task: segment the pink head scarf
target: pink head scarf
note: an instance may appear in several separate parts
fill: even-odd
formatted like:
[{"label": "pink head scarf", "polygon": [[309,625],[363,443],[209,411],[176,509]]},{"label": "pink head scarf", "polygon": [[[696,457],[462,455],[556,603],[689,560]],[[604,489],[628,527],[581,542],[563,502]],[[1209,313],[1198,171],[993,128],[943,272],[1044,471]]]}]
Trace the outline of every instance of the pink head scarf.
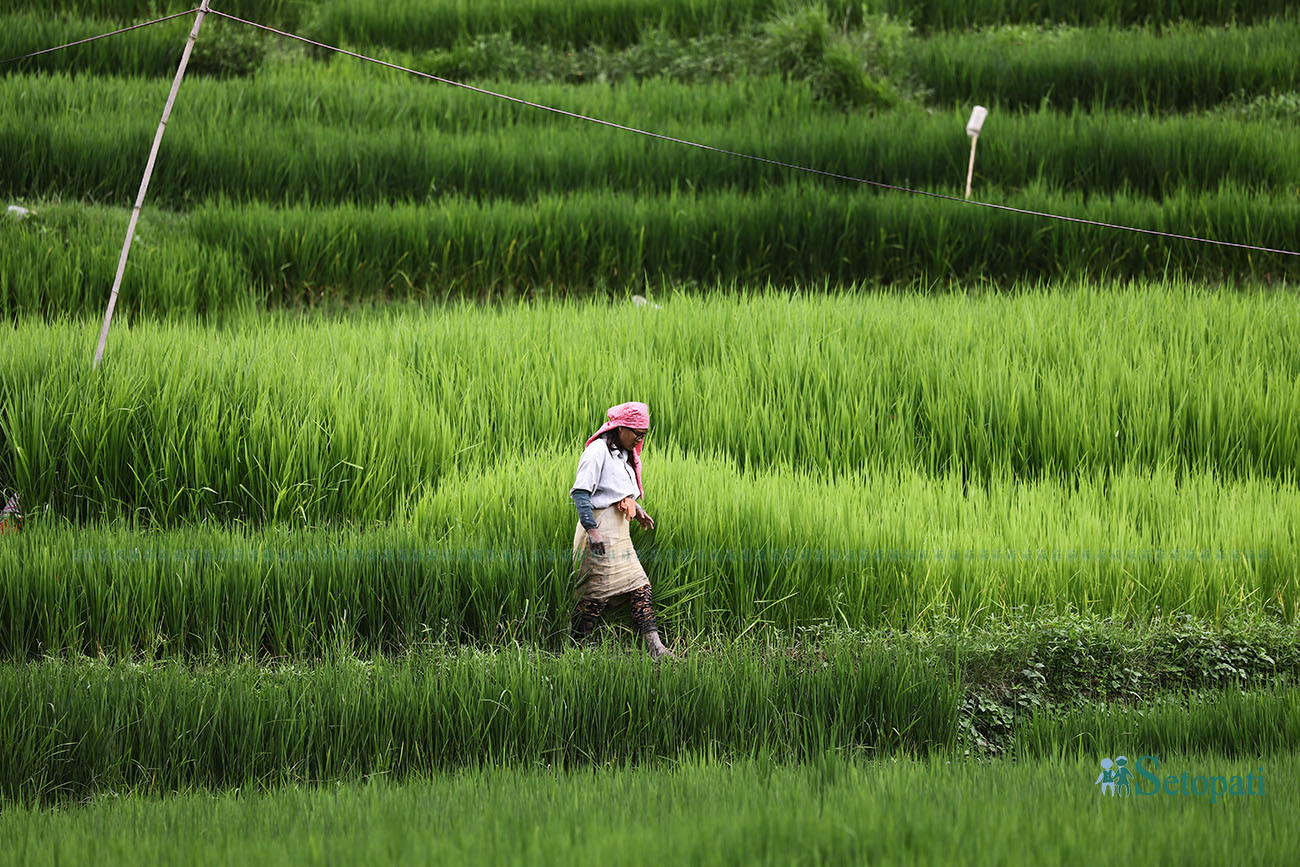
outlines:
[{"label": "pink head scarf", "polygon": [[[605,432],[620,426],[638,429],[649,427],[648,405],[641,402],[628,402],[607,409],[608,421],[587,440],[584,449]],[[640,458],[643,442],[637,442],[633,451],[633,462],[640,495],[645,496],[641,481],[641,462]]]}]

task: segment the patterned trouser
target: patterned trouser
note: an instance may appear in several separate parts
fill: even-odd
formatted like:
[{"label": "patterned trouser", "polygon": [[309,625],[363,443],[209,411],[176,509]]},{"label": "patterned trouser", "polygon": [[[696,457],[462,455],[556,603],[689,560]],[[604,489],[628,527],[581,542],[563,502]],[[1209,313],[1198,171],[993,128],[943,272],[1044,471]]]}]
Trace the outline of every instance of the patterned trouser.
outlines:
[{"label": "patterned trouser", "polygon": [[658,630],[651,602],[651,586],[647,584],[630,592],[613,596],[606,599],[584,599],[579,602],[574,613],[572,634],[575,640],[582,640],[588,637],[595,627],[597,618],[609,607],[619,605],[625,600],[629,602],[633,621],[638,633],[643,635]]},{"label": "patterned trouser", "polygon": [[23,516],[20,510],[18,494],[15,493],[7,502],[0,512],[0,532],[14,532],[21,531],[23,527]]}]

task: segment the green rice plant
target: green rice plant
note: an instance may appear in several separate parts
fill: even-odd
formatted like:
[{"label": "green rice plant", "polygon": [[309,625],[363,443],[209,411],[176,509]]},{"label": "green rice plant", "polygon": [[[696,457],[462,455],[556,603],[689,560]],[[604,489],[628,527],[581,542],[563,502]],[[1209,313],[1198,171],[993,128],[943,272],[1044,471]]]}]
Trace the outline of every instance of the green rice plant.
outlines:
[{"label": "green rice plant", "polygon": [[0,834],[12,844],[0,852],[0,863],[22,866],[73,863],[137,864],[145,852],[154,864],[180,867],[221,854],[231,862],[255,860],[267,865],[452,863],[566,865],[585,860],[613,864],[649,847],[666,863],[775,866],[819,859],[822,863],[1079,864],[1286,862],[1300,843],[1292,817],[1300,806],[1300,759],[1289,753],[1252,760],[1211,754],[1163,757],[1182,772],[1262,776],[1264,795],[1211,804],[1206,797],[1109,798],[1098,794],[1098,756],[1060,761],[985,762],[946,758],[858,760],[827,754],[803,764],[784,762],[769,756],[731,761],[685,760],[670,766],[565,770],[542,767],[490,768],[395,782],[378,775],[344,785],[283,787],[268,791],[188,791],[169,797],[106,793],[76,810],[17,804],[0,813]]},{"label": "green rice plant", "polygon": [[[785,3],[778,0],[668,0],[487,0],[481,3],[464,0],[388,0],[321,0],[304,25],[309,36],[328,43],[355,46],[379,45],[416,50],[446,47],[482,34],[507,32],[524,41],[578,47],[594,43],[615,47],[636,43],[653,27],[681,36],[732,30],[806,2]],[[1165,24],[1184,19],[1207,24],[1254,21],[1284,14],[1292,7],[1283,0],[1169,0],[1140,4],[1119,0],[875,0],[863,3],[844,0],[821,0],[832,20],[854,26],[866,14],[887,13],[927,31],[1005,23],[1061,22],[1068,24]]]},{"label": "green rice plant", "polygon": [[[70,76],[129,74],[151,76],[174,75],[192,21],[178,19],[56,52],[0,66],[0,75],[15,77],[38,72],[64,71]],[[44,10],[4,14],[0,37],[0,59],[15,57],[102,34],[120,28],[120,23],[98,18],[54,17]]]},{"label": "green rice plant", "polygon": [[[809,5],[803,0],[725,0],[653,2],[646,0],[489,0],[477,3],[458,0],[376,2],[372,0],[227,0],[213,6],[227,13],[277,27],[307,30],[307,35],[352,45],[388,45],[398,47],[444,46],[481,33],[511,31],[532,42],[578,45],[589,43],[623,45],[635,42],[652,26],[681,35],[725,31],[766,18],[791,6]],[[929,30],[1007,23],[1061,22],[1075,25],[1092,24],[1167,23],[1185,19],[1206,23],[1249,22],[1287,13],[1291,7],[1282,0],[1169,0],[1139,5],[1117,0],[1090,2],[1071,0],[978,0],[958,3],[953,0],[869,0],[866,4],[849,0],[820,0],[835,20],[854,25],[866,14],[885,12]],[[0,15],[26,12],[38,5],[47,12],[114,20],[139,20],[185,10],[190,0],[52,0],[35,5],[31,0],[1,0]]]},{"label": "green rice plant", "polygon": [[[831,624],[850,629],[916,629],[953,622],[978,626],[1077,612],[1139,623],[1170,612],[1218,621],[1233,617],[1264,616],[1292,621],[1299,593],[1293,526],[1299,504],[1294,488],[1260,483],[1225,484],[1214,477],[1128,471],[1100,481],[964,484],[958,474],[937,479],[884,469],[834,479],[783,472],[738,472],[730,461],[662,458],[646,506],[659,524],[652,534],[634,534],[639,559],[655,589],[656,609],[670,639],[718,630],[734,636]],[[22,660],[52,653],[179,656],[320,655],[339,642],[357,653],[400,652],[444,634],[465,642],[518,640],[555,647],[567,640],[574,603],[571,546],[577,518],[566,496],[576,456],[549,453],[542,457],[444,474],[435,486],[406,493],[397,514],[348,527],[302,528],[297,520],[259,527],[215,525],[249,494],[217,481],[193,491],[161,478],[137,512],[138,526],[122,520],[82,525],[33,517],[24,533],[0,546],[0,658]],[[175,529],[143,526],[156,499],[189,522]],[[306,481],[288,490],[298,498],[313,491]]]},{"label": "green rice plant", "polygon": [[[1184,278],[1198,282],[1295,279],[1300,258],[1150,236],[901,194],[802,186],[751,195],[733,192],[629,198],[606,192],[543,197],[528,203],[446,200],[433,207],[412,206],[322,208],[214,205],[193,212],[189,231],[203,243],[236,255],[271,305],[298,305],[312,298],[305,288],[363,298],[545,297],[668,283],[815,284],[953,284],[965,281],[1007,285],[1015,281],[1091,277],[1098,280]],[[1120,195],[1110,198],[1030,193],[995,198],[1012,207],[1174,233],[1290,249],[1300,229],[1300,207],[1293,198],[1262,199],[1227,188],[1217,195],[1176,194],[1159,202]]]},{"label": "green rice plant", "polygon": [[[401,49],[425,49],[447,47],[485,33],[509,32],[528,42],[580,47],[590,44],[619,47],[637,43],[650,31],[658,28],[681,37],[728,31],[766,17],[783,5],[777,0],[713,0],[706,2],[631,0],[575,0],[569,3],[557,3],[552,0],[491,0],[475,4],[461,0],[440,0],[434,3],[399,0],[385,4],[366,2],[343,3],[326,0],[317,4],[306,25],[305,35],[328,43],[355,46],[380,45]],[[855,20],[862,14],[858,4],[847,0],[831,0],[823,3],[836,19]]]},{"label": "green rice plant", "polygon": [[[792,186],[754,195],[729,192],[632,198],[606,192],[544,196],[533,202],[445,200],[434,206],[277,207],[214,202],[183,215],[146,210],[142,251],[129,262],[122,310],[147,315],[205,314],[223,318],[246,306],[288,308],[410,300],[597,298],[667,285],[755,287],[796,286],[834,292],[855,284],[904,291],[1003,286],[1042,279],[1155,280],[1276,284],[1296,279],[1298,258],[1170,239],[900,194]],[[83,315],[102,310],[128,219],[128,212],[26,201],[36,216],[0,222],[0,296],[11,319],[30,313]],[[1300,231],[1300,206],[1291,198],[1261,199],[1243,191],[1225,190],[1213,196],[1179,194],[1159,202],[1124,196],[1094,198],[1033,192],[1002,198],[1012,207],[1215,239],[1289,248]]]},{"label": "green rice plant", "polygon": [[[974,33],[942,32],[898,44],[906,25],[879,16],[839,15],[816,5],[800,7],[741,33],[707,32],[688,38],[657,28],[642,31],[637,42],[614,50],[597,44],[574,52],[501,34],[474,37],[434,52],[379,50],[384,59],[454,78],[590,81],[664,75],[694,82],[757,76],[771,71],[762,49],[761,27],[777,28],[781,21],[821,8],[825,24],[838,40],[828,59],[852,61],[837,74],[857,82],[864,61],[870,69],[868,84],[897,86],[904,69],[943,103],[978,101],[1010,107],[1039,107],[1043,102],[1168,110],[1214,106],[1235,94],[1288,90],[1296,85],[1296,72],[1285,47],[1296,41],[1297,20],[1291,17],[1242,26],[1207,28],[1180,22],[1157,29],[1004,25]],[[1,68],[6,75],[33,71],[171,77],[191,21],[182,19]],[[272,46],[279,51],[297,49],[296,45],[214,16],[205,24],[190,67],[192,75],[247,74]],[[8,57],[102,33],[120,26],[116,19],[56,16],[45,10],[10,13],[0,40],[0,57]],[[835,86],[835,69],[818,62],[809,72],[815,86]],[[342,60],[332,66],[357,66],[352,60]],[[294,73],[315,74],[296,64]],[[264,11],[252,15],[266,22]]]},{"label": "green rice plant", "polygon": [[[309,321],[297,315],[232,319],[218,331],[201,324],[116,320],[101,370],[89,365],[103,317],[47,322],[23,320],[0,329],[0,477],[34,512],[39,505],[77,522],[130,513],[170,526],[209,513],[254,522],[384,521],[449,473],[495,466],[497,441],[563,455],[582,443],[607,408],[635,394],[651,405],[663,433],[650,447],[682,462],[719,456],[741,473],[796,470],[833,475],[873,467],[979,480],[1002,478],[1109,484],[1116,471],[1213,473],[1224,479],[1258,479],[1293,484],[1299,444],[1292,312],[1286,294],[1213,292],[1179,284],[1101,288],[1084,285],[1063,291],[1023,286],[1014,294],[755,293],[677,294],[659,310],[591,299],[480,309],[470,305]],[[611,369],[600,391],[569,397],[571,376],[609,346],[643,363]]]},{"label": "green rice plant", "polygon": [[[316,124],[376,132],[395,125],[426,133],[441,131],[465,134],[519,126],[567,126],[553,114],[525,109],[506,101],[490,99],[457,88],[412,79],[409,74],[358,62],[330,64],[275,64],[253,77],[236,81],[186,80],[176,111],[197,119],[220,115],[277,119],[285,125]],[[607,116],[632,124],[669,121],[685,125],[732,125],[756,114],[775,122],[810,123],[827,116],[805,88],[788,85],[775,76],[763,76],[751,80],[707,83],[687,87],[677,82],[648,80],[623,87],[577,87],[573,85],[512,83],[511,95],[587,114]],[[59,74],[44,76],[13,76],[0,81],[5,96],[25,118],[80,112],[111,116],[140,110],[156,115],[168,94],[168,83],[128,78],[106,78],[92,84]]]},{"label": "green rice plant", "polygon": [[798,761],[834,748],[873,755],[941,749],[952,743],[958,686],[918,661],[885,651],[860,652],[845,644],[813,660],[765,659],[745,647],[676,661],[679,665],[656,667],[645,655],[629,658],[592,648],[553,655],[518,649],[489,654],[467,651],[438,651],[391,660],[340,658],[315,666],[124,664],[52,661],[0,668],[0,725],[10,746],[0,758],[0,801],[75,798],[126,788],[157,792],[194,787],[254,786],[287,781],[322,782],[378,773],[398,777],[460,768],[541,762],[570,767],[599,763],[626,764],[698,755],[751,756],[762,752]]},{"label": "green rice plant", "polygon": [[[906,26],[891,20],[842,33],[827,22],[827,34],[851,62],[848,71],[859,75],[868,66],[876,79],[901,88],[909,100],[961,105],[966,111],[973,102],[1023,111],[1049,105],[1164,112],[1211,108],[1247,94],[1295,89],[1298,72],[1286,47],[1300,38],[1294,16],[1241,27],[1204,27],[1181,23],[1159,29],[1014,25],[992,27],[974,33],[955,31],[905,39]],[[623,50],[592,46],[575,51],[524,42],[504,33],[485,36],[445,49],[421,52],[381,50],[382,59],[453,80],[491,80],[517,82],[623,83],[661,77],[692,84],[741,80],[770,72],[774,64],[761,28],[756,25],[751,32],[678,38],[656,30]],[[813,85],[830,70],[820,61],[803,71]]]},{"label": "green rice plant", "polygon": [[[271,83],[194,81],[184,88],[148,193],[153,206],[187,209],[207,200],[332,203],[433,202],[456,196],[529,200],[541,194],[600,190],[643,194],[728,189],[751,191],[810,181],[807,174],[670,142],[655,140],[516,105],[504,114],[492,98],[426,84],[367,82],[355,93],[342,95],[344,78],[315,93],[309,85],[276,76]],[[1127,114],[1041,111],[999,118],[982,141],[976,189],[984,196],[1029,189],[1166,198],[1181,193],[1207,194],[1226,187],[1288,197],[1300,186],[1300,143],[1277,134],[1276,124],[1209,117],[1153,118]],[[959,194],[968,158],[964,108],[933,114],[907,109],[886,115],[828,113],[817,108],[810,96],[785,97],[776,83],[744,88],[720,110],[672,108],[673,101],[694,101],[702,95],[685,84],[658,82],[628,88],[537,88],[559,107],[703,144],[860,178]],[[166,93],[165,81],[10,77],[0,82],[0,95],[15,106],[0,123],[0,193],[11,197],[83,199],[120,205],[133,201]],[[842,181],[825,180],[828,189],[847,189]]]},{"label": "green rice plant", "polygon": [[932,92],[933,99],[945,104],[957,103],[968,108],[972,102],[1021,109],[1040,108],[1043,104],[1135,109],[1149,111],[1184,111],[1215,106],[1240,93],[1252,94],[1292,90],[1300,86],[1300,70],[1289,47],[1300,41],[1300,20],[1293,16],[1246,27],[1196,27],[1184,24],[1152,30],[1120,30],[1107,27],[1062,28],[996,27],[976,33],[942,33],[911,42],[905,59],[912,74]]},{"label": "green rice plant", "polygon": [[1291,4],[1269,0],[1160,0],[1146,3],[1134,3],[1127,0],[962,0],[872,0],[872,8],[883,7],[892,13],[910,16],[917,25],[930,29],[950,29],[1004,23],[1037,23],[1045,21],[1074,25],[1095,24],[1134,24],[1163,25],[1185,20],[1201,23],[1230,24],[1264,19],[1290,12]]},{"label": "green rice plant", "polygon": [[[127,217],[123,210],[90,206],[65,207],[41,205],[23,223],[7,219],[0,226],[0,237],[4,241],[3,268],[0,272],[0,307],[13,313],[21,310],[50,317],[105,308],[126,231]],[[128,315],[145,311],[159,316],[204,314],[213,311],[232,311],[253,306],[254,299],[245,267],[230,253],[197,241],[183,223],[166,214],[151,212],[137,232],[119,296],[121,308]]]},{"label": "green rice plant", "polygon": [[[122,76],[173,77],[192,22],[187,19],[179,19],[0,66],[0,75],[20,77],[33,73],[64,73],[73,78],[88,76]],[[195,43],[187,70],[190,81],[196,76],[225,77],[250,75],[262,65],[269,39],[259,32],[216,17],[203,26],[201,39]],[[118,23],[92,18],[52,18],[46,11],[4,16],[5,27],[0,32],[0,59],[18,56],[105,33],[118,28]]]},{"label": "green rice plant", "polygon": [[1174,696],[1133,708],[1099,705],[1058,713],[1036,713],[1017,733],[1017,751],[1024,756],[1105,755],[1120,751],[1132,756],[1143,754],[1165,756],[1193,751],[1207,751],[1246,758],[1281,752],[1293,752],[1300,743],[1300,691],[1293,686],[1262,692],[1246,692],[1236,688],[1186,696]]},{"label": "green rice plant", "polygon": [[[60,13],[67,16],[93,17],[105,20],[126,21],[134,22],[163,16],[199,6],[198,0],[38,0],[0,0],[0,15],[22,14],[37,7],[45,13]],[[265,24],[286,27],[295,27],[301,14],[315,4],[316,0],[222,0],[212,6],[230,14],[252,19]]]}]

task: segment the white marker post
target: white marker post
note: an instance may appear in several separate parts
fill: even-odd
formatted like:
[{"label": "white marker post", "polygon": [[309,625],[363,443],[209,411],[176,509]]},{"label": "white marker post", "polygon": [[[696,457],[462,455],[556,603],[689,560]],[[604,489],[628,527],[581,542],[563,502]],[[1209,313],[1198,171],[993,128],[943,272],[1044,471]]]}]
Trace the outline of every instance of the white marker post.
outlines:
[{"label": "white marker post", "polygon": [[105,348],[111,320],[139,216],[159,150],[162,138],[203,19],[208,10],[210,0],[202,0],[192,29],[186,44],[167,100],[162,115],[145,169],[135,205],[129,223],[112,288],[104,322],[94,358],[93,366],[96,370],[100,365]]},{"label": "white marker post", "polygon": [[970,199],[977,140],[988,110],[982,106],[976,105],[973,110],[967,125],[966,131],[971,140],[971,150],[965,192],[965,198]]}]

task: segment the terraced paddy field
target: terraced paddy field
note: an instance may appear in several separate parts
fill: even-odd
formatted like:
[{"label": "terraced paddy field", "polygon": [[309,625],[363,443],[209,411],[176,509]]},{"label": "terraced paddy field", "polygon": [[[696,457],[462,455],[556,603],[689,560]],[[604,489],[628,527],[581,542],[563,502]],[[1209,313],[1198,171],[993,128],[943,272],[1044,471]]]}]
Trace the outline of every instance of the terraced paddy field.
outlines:
[{"label": "terraced paddy field", "polygon": [[[1133,857],[1219,863],[1295,849],[1295,758],[1249,762],[1207,755],[1179,763],[1178,777],[1256,776],[1263,796],[1238,795],[1211,805],[1209,796],[1154,794],[1097,802],[1094,762],[1079,760],[989,764],[914,760],[786,765],[758,762],[693,764],[665,772],[598,769],[570,774],[520,768],[442,776],[399,787],[379,777],[364,784],[281,789],[275,794],[189,792],[164,799],[106,797],[84,808],[36,813],[22,808],[0,816],[0,827],[13,845],[0,857],[13,864],[50,864],[91,857],[102,863],[238,863],[255,846],[263,863],[408,863],[411,858],[491,864],[560,864],[584,857],[624,860],[629,852],[652,847],[665,858],[688,863],[773,864],[893,860],[903,851],[913,861],[965,864],[1005,863],[1070,864],[1099,837],[1125,840],[1125,847],[1098,847],[1096,864],[1125,864]],[[490,813],[495,834],[484,833],[481,813]]]},{"label": "terraced paddy field", "polygon": [[[140,174],[192,15],[0,67],[0,198],[19,207],[0,222],[0,493],[21,495],[22,532],[0,534],[0,808],[1,860],[145,862],[409,861],[540,862],[643,851],[699,863],[1059,863],[1139,857],[1278,863],[1292,850],[1300,724],[1297,542],[1300,394],[1294,284],[1299,257],[1085,225],[883,189],[862,179],[961,198],[970,148],[963,126],[974,102],[991,108],[978,148],[973,197],[988,204],[1286,250],[1300,244],[1296,16],[1285,3],[793,3],[751,2],[228,3],[213,8],[497,93],[700,144],[833,173],[833,178],[646,136],[384,69],[208,15],[163,142],[101,368],[90,363]],[[573,474],[583,443],[613,404],[647,402],[643,503],[657,527],[632,532],[673,658],[653,663],[617,611],[586,645],[571,641]],[[184,10],[162,2],[72,0],[0,6],[0,59]]]}]

